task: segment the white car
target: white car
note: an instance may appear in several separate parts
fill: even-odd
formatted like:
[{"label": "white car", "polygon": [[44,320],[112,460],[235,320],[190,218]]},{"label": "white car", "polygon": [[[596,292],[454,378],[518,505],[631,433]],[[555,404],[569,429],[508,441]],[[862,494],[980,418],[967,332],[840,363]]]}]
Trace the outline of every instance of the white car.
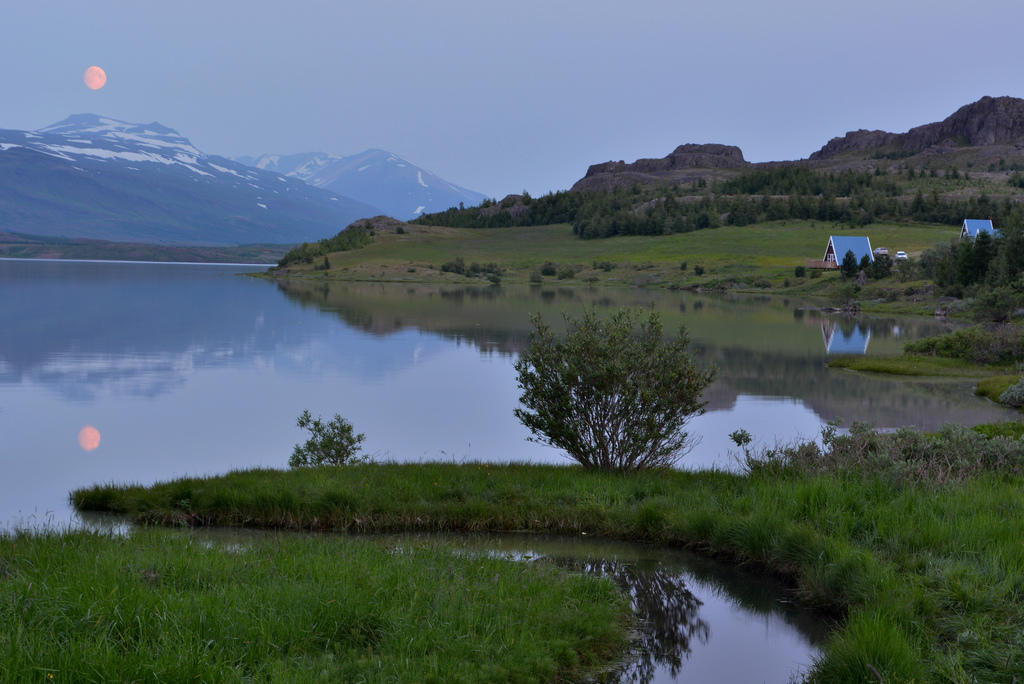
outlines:
[{"label": "white car", "polygon": [[897,251],[895,257],[895,259],[900,260],[904,260],[908,259],[908,254],[904,251]]}]

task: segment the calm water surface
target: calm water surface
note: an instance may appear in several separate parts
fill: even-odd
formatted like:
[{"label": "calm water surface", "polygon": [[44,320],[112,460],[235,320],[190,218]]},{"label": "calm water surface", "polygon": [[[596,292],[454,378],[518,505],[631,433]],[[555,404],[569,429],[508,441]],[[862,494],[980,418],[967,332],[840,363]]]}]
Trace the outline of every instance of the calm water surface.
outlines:
[{"label": "calm water surface", "polygon": [[[689,468],[736,468],[727,434],[743,427],[766,443],[815,436],[824,422],[840,417],[891,427],[911,425],[933,430],[944,422],[983,423],[1012,414],[971,394],[971,383],[893,379],[827,369],[829,353],[898,353],[905,341],[943,331],[941,324],[926,320],[830,317],[806,308],[808,302],[776,297],[729,297],[624,289],[275,282],[237,275],[254,267],[0,260],[0,529],[75,524],[67,492],[97,482],[151,482],[255,466],[285,467],[293,446],[306,438],[294,421],[305,408],[326,418],[338,412],[368,436],[364,448],[378,459],[567,462],[558,452],[525,441],[528,433],[512,416],[519,396],[512,362],[527,343],[532,312],[552,322],[586,307],[649,306],[659,310],[669,331],[685,323],[702,362],[718,365],[718,379],[705,395],[709,413],[690,422],[691,431],[704,439],[682,465]],[[790,607],[778,589],[681,554],[626,545],[565,549],[592,541],[557,542],[534,538],[490,542],[497,552],[556,557],[573,566],[611,576],[629,591],[646,627],[635,658],[622,673],[622,681],[787,681],[810,664],[824,629],[822,623]],[[100,432],[99,446],[86,450],[78,436],[87,425]]]},{"label": "calm water surface", "polygon": [[[363,447],[379,459],[567,462],[557,451],[526,442],[527,432],[513,417],[519,394],[512,362],[528,340],[532,312],[558,322],[562,312],[578,314],[585,307],[654,306],[670,331],[685,323],[702,362],[719,366],[718,381],[705,393],[709,412],[689,424],[702,441],[682,466],[736,468],[727,434],[742,427],[766,443],[816,435],[824,422],[839,417],[890,427],[912,425],[931,430],[948,421],[977,423],[1006,418],[1010,413],[971,394],[971,383],[894,379],[827,369],[829,349],[872,354],[898,353],[905,341],[944,330],[930,320],[829,317],[803,308],[808,302],[774,297],[717,297],[660,291],[549,287],[501,287],[269,281],[236,275],[254,267],[4,260],[0,268],[0,527],[72,521],[67,492],[97,482],[143,482],[257,466],[285,467],[293,446],[306,438],[294,421],[305,408],[326,418],[338,412],[368,436]],[[85,426],[94,426],[102,438],[97,449],[85,451],[77,438]]]}]

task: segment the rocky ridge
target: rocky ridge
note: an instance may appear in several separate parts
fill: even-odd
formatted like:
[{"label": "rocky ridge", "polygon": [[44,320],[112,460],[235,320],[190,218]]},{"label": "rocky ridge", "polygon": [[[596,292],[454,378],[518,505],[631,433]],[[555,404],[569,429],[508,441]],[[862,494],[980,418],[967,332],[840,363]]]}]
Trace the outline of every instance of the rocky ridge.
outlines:
[{"label": "rocky ridge", "polygon": [[[857,151],[885,147],[896,147],[901,151],[914,154],[921,153],[938,146],[952,147],[961,146],[979,147],[1004,144],[1024,138],[1024,99],[1003,96],[995,98],[987,96],[974,103],[963,106],[945,120],[912,128],[904,134],[859,130],[831,140],[817,152],[810,155],[809,161],[826,160],[848,151]],[[1023,149],[1024,145],[1016,145],[1016,149]]]},{"label": "rocky ridge", "polygon": [[746,161],[739,147],[721,144],[682,144],[663,159],[640,159],[634,162],[610,161],[590,166],[585,176],[573,185],[572,191],[610,190],[634,185],[684,184],[700,179],[715,180],[732,176],[745,169],[770,168],[782,165],[808,165],[816,168],[840,170],[855,166],[878,165],[873,160],[907,159],[907,163],[914,164],[913,155],[947,155],[961,153],[976,166],[984,166],[1004,158],[1024,164],[1024,99],[1006,96],[986,97],[964,106],[942,121],[915,127],[904,133],[893,133],[880,130],[857,130],[831,140],[805,160],[753,163]]}]

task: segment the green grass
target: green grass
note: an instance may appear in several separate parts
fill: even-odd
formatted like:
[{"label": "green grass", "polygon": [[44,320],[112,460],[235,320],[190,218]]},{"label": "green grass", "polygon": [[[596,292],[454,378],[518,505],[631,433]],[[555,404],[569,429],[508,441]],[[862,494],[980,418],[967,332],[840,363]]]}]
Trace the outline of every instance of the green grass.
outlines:
[{"label": "green grass", "polygon": [[[466,282],[465,277],[440,273],[440,265],[459,256],[467,262],[495,262],[509,270],[508,278],[526,283],[531,273],[548,261],[580,268],[574,279],[624,283],[689,285],[732,279],[748,280],[764,277],[778,281],[793,276],[794,267],[822,257],[830,234],[851,234],[849,228],[816,222],[789,221],[739,227],[726,227],[657,237],[629,236],[607,239],[581,240],[573,236],[569,225],[488,229],[465,229],[419,226],[408,226],[404,234],[378,234],[371,245],[356,251],[331,253],[329,277],[375,280],[441,281]],[[957,229],[948,227],[878,224],[851,232],[870,237],[873,244],[888,246],[892,253],[901,248],[912,255],[957,235]],[[289,266],[289,274],[314,273],[313,268]],[[607,262],[617,266],[613,270],[593,269],[594,262]],[[692,269],[699,264],[705,268],[705,276],[697,277]],[[687,261],[687,271],[679,269],[682,262]]]},{"label": "green grass", "polygon": [[526,563],[478,555],[460,554],[422,544],[398,548],[383,541],[299,535],[277,535],[250,545],[223,545],[202,541],[188,532],[137,528],[128,538],[77,532],[0,536],[0,682],[25,682],[531,682],[572,678],[613,658],[625,648],[628,602],[610,581],[561,571],[552,564]]},{"label": "green grass", "polygon": [[981,378],[1003,374],[1012,368],[1012,364],[985,365],[971,363],[965,360],[940,357],[904,354],[899,356],[885,357],[843,356],[835,357],[829,360],[828,367],[860,371],[911,376],[931,376]]},{"label": "green grass", "polygon": [[1010,374],[1006,375],[997,375],[979,380],[975,393],[986,398],[998,403],[1000,397],[1008,388],[1021,380],[1020,374]]},{"label": "green grass", "polygon": [[[815,473],[776,467],[755,468],[749,475],[675,471],[619,475],[553,466],[464,464],[373,464],[319,471],[245,471],[207,479],[187,479],[146,487],[104,485],[73,493],[76,507],[126,513],[136,519],[177,524],[252,524],[301,530],[396,531],[520,531],[598,535],[694,549],[787,578],[801,602],[842,612],[843,627],[827,645],[810,678],[814,682],[873,682],[868,665],[881,672],[885,682],[1024,681],[1024,502],[1020,462],[999,465],[1004,442],[993,442],[981,472],[969,462],[983,438],[975,432],[953,430],[941,438],[957,449],[956,472],[946,469],[944,452],[921,455],[929,438],[914,438],[892,467],[878,467],[878,456],[864,456],[880,438],[870,436],[831,471]],[[842,464],[860,462],[859,472]]]}]

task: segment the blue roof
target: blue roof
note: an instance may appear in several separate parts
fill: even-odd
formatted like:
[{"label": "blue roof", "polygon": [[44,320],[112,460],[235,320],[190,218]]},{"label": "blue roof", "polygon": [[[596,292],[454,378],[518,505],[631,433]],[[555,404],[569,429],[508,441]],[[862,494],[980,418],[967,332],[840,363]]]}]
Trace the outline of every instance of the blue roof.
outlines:
[{"label": "blue roof", "polygon": [[995,236],[999,236],[999,231],[995,230],[991,220],[985,219],[965,219],[962,228],[961,237],[965,233],[973,239],[981,232],[987,232]]},{"label": "blue roof", "polygon": [[841,264],[847,252],[852,250],[858,263],[866,255],[872,263],[874,259],[869,238],[865,237],[841,236],[831,236],[829,240],[833,247],[836,257],[836,261]]}]

